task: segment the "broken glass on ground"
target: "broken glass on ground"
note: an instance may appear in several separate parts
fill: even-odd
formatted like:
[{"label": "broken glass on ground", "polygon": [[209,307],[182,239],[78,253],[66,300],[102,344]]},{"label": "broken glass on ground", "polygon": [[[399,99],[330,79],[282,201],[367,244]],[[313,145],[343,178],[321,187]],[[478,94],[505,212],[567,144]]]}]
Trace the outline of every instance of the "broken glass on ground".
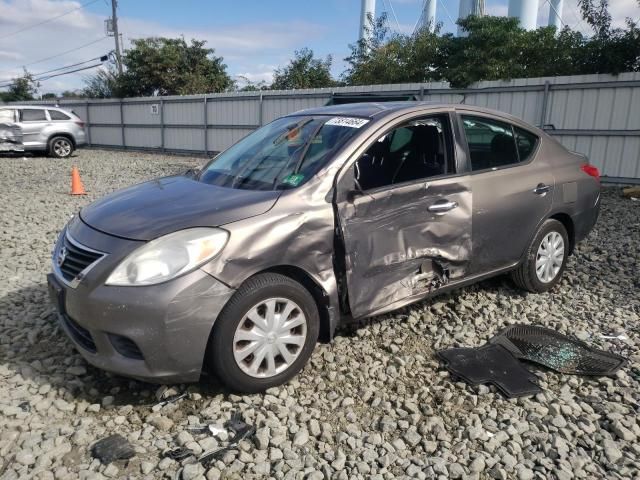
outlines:
[{"label": "broken glass on ground", "polygon": [[504,346],[487,344],[478,348],[454,348],[440,351],[436,353],[445,363],[446,367],[454,377],[458,377],[466,382],[474,385],[489,384],[494,384],[505,397],[510,398],[532,395],[543,392],[536,381],[536,376],[527,370]]},{"label": "broken glass on ground", "polygon": [[561,373],[590,376],[609,376],[614,374],[626,363],[626,359],[619,355],[594,348],[579,340],[558,333],[545,327],[526,325],[513,325],[506,328],[489,341],[493,344],[498,344],[508,349],[516,358],[538,364]]},{"label": "broken glass on ground", "polygon": [[116,460],[124,460],[129,459],[136,455],[132,444],[119,434],[115,434],[102,439],[95,443],[91,449],[92,456],[100,460],[102,464],[108,464]]}]

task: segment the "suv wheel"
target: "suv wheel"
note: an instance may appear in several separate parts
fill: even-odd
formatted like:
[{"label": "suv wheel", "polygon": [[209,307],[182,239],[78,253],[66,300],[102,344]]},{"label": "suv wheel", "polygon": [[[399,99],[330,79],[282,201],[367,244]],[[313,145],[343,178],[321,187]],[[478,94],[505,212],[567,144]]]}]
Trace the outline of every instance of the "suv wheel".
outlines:
[{"label": "suv wheel", "polygon": [[552,219],[548,219],[540,227],[529,247],[524,261],[512,274],[513,281],[520,287],[531,292],[540,293],[550,290],[559,282],[565,269],[569,248],[568,236],[564,225],[559,221]]},{"label": "suv wheel", "polygon": [[221,381],[234,390],[249,393],[255,393],[285,383],[298,373],[309,359],[317,341],[319,332],[319,313],[313,297],[302,285],[286,276],[273,273],[266,273],[255,276],[242,285],[226,305],[215,323],[209,345],[207,361]]},{"label": "suv wheel", "polygon": [[49,142],[49,146],[48,151],[50,156],[57,158],[66,158],[70,156],[74,150],[73,143],[69,138],[61,136],[57,136],[52,138]]}]

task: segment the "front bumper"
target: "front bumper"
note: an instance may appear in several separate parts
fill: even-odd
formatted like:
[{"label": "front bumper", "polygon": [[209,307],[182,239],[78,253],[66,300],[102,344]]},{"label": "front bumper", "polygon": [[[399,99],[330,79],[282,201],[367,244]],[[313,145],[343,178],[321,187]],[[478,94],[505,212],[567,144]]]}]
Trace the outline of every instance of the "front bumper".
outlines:
[{"label": "front bumper", "polygon": [[[57,268],[48,277],[52,299],[57,306],[61,326],[78,350],[89,363],[99,368],[136,379],[160,383],[190,382],[199,380],[210,333],[215,320],[234,291],[205,272],[198,270],[159,285],[139,287],[104,286],[105,279],[122,258],[140,244],[102,234],[76,220],[69,227],[74,239],[81,244],[108,253],[91,268],[80,282],[73,286],[65,280]],[[57,245],[54,254],[61,247]]]}]

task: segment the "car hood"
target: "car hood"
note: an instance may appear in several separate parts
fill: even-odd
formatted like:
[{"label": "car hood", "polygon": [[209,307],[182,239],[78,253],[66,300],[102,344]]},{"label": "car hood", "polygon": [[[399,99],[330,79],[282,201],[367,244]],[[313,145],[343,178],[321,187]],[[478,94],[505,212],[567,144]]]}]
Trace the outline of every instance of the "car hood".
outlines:
[{"label": "car hood", "polygon": [[226,188],[206,184],[185,176],[179,175],[153,180],[114,192],[92,203],[80,211],[80,218],[91,227],[111,235],[134,240],[150,240],[175,231],[191,227],[218,226],[262,214],[273,206],[279,195],[280,191],[254,191]]}]

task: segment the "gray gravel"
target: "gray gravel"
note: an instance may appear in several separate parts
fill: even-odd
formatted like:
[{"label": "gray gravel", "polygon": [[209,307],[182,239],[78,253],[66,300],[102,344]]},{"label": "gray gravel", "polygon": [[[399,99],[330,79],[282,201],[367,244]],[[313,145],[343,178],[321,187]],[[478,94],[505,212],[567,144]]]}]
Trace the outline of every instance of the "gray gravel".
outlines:
[{"label": "gray gravel", "polygon": [[[188,386],[189,397],[163,407],[155,407],[158,387],[105,374],[86,364],[59,330],[47,299],[45,281],[52,244],[65,221],[84,204],[114,189],[201,163],[202,159],[131,153],[83,150],[67,162],[41,158],[0,158],[1,251],[0,256],[0,477],[49,479],[152,478],[216,479],[221,478],[333,479],[444,478],[638,478],[640,474],[640,364],[640,274],[640,204],[620,197],[617,188],[605,192],[600,224],[571,258],[562,284],[551,294],[535,295],[518,292],[506,278],[499,278],[340,330],[333,344],[318,345],[308,366],[292,383],[259,395],[231,395],[214,382]],[[536,370],[545,393],[527,399],[505,400],[491,388],[454,383],[433,357],[437,348],[480,345],[501,328],[517,321],[546,326],[630,357],[630,364],[614,378],[580,378]],[[161,457],[163,450],[183,445],[199,453],[226,444],[227,432],[215,436],[187,432],[187,425],[222,424],[236,411],[258,428],[257,435],[207,468]],[[124,436],[136,447],[136,458],[103,466],[88,454],[92,442],[116,432]],[[71,163],[78,165],[89,196],[68,197]],[[625,340],[604,340],[600,334],[623,333]],[[174,386],[168,393],[182,391],[186,386]]]}]

